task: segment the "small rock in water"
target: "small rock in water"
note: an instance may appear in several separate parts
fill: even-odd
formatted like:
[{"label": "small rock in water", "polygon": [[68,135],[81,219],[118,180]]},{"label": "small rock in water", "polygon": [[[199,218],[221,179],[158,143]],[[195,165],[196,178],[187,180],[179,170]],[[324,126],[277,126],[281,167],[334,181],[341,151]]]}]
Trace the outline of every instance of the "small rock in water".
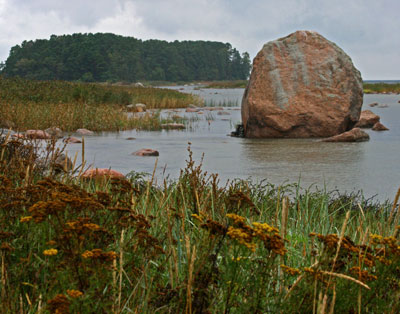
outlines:
[{"label": "small rock in water", "polygon": [[27,130],[25,134],[26,139],[27,138],[34,139],[51,139],[51,135],[46,132],[42,130]]},{"label": "small rock in water", "polygon": [[342,133],[338,135],[327,138],[322,140],[324,142],[359,142],[368,141],[369,139],[369,135],[364,131],[359,128],[353,128],[352,130]]},{"label": "small rock in water", "polygon": [[372,130],[377,131],[385,131],[390,130],[382,124],[383,123],[377,122],[372,128]]},{"label": "small rock in water", "polygon": [[69,137],[65,139],[64,142],[68,144],[72,144],[81,143],[83,142],[79,139],[75,137]]},{"label": "small rock in water", "polygon": [[230,113],[226,111],[220,111],[216,114],[219,115],[230,115]]},{"label": "small rock in water", "polygon": [[136,140],[136,138],[134,137],[130,137],[126,138],[126,140]]},{"label": "small rock in water", "polygon": [[146,110],[146,105],[141,103],[137,103],[135,106],[136,110],[136,112],[145,112]]},{"label": "small rock in water", "polygon": [[77,129],[76,132],[77,133],[81,135],[93,135],[94,133],[94,132],[87,129],[81,128],[83,129]]},{"label": "small rock in water", "polygon": [[376,103],[372,103],[368,105],[371,107],[375,107],[378,106],[378,103],[374,102]]},{"label": "small rock in water", "polygon": [[355,127],[360,128],[369,128],[373,127],[374,124],[380,121],[380,116],[379,116],[375,114],[371,111],[369,110],[365,110],[361,112],[360,118]]},{"label": "small rock in water", "polygon": [[201,109],[198,108],[186,108],[185,112],[197,112]]},{"label": "small rock in water", "polygon": [[98,168],[94,169],[90,169],[84,172],[82,175],[83,178],[105,178],[103,177],[112,178],[124,178],[125,176],[121,173],[117,171],[111,169],[103,168]]},{"label": "small rock in water", "polygon": [[163,129],[184,129],[186,128],[184,124],[178,123],[170,123],[166,124],[162,124],[161,127]]},{"label": "small rock in water", "polygon": [[390,107],[386,104],[380,104],[382,105],[378,105],[377,108],[386,108]]},{"label": "small rock in water", "polygon": [[151,149],[142,149],[133,153],[132,154],[132,155],[139,156],[159,156],[159,152],[155,150]]}]

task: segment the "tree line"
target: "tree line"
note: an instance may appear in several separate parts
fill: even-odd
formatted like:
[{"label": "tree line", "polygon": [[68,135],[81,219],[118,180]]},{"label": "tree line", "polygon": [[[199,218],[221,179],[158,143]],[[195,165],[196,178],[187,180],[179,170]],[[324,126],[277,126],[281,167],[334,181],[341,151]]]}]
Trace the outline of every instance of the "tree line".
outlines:
[{"label": "tree line", "polygon": [[245,52],[241,54],[228,43],[205,41],[178,41],[170,42],[159,40],[148,40],[144,41],[131,37],[126,37],[109,33],[84,34],[78,33],[77,34],[57,36],[53,35],[48,39],[25,41],[20,45],[12,47],[8,58],[0,68],[1,73],[6,77],[19,76],[30,79],[45,80],[58,80],[95,82],[112,82],[123,81],[127,82],[148,81],[169,81],[238,80],[247,79],[251,68],[249,54]]}]

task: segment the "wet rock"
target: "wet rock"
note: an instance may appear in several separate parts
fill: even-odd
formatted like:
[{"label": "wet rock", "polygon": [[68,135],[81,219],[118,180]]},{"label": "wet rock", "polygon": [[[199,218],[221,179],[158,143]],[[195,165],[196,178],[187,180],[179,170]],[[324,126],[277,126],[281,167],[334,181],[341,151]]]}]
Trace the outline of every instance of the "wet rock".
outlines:
[{"label": "wet rock", "polygon": [[87,136],[94,135],[94,132],[87,129],[81,128],[83,129],[77,129],[76,132],[77,133],[81,135]]},{"label": "wet rock", "polygon": [[130,137],[126,138],[126,140],[136,140],[136,138],[134,137]]},{"label": "wet rock", "polygon": [[64,142],[68,144],[76,144],[81,143],[83,142],[79,139],[75,137],[69,137],[65,139],[64,138]]},{"label": "wet rock", "polygon": [[137,103],[136,105],[135,103],[136,112],[145,112],[146,110],[146,105],[141,103]]},{"label": "wet rock", "polygon": [[93,179],[100,178],[125,178],[125,176],[121,173],[117,171],[111,169],[103,168],[98,168],[94,169],[90,169],[84,172],[82,175],[83,178],[95,178]]},{"label": "wet rock", "polygon": [[254,60],[251,76],[242,101],[242,119],[246,137],[261,138],[292,138],[325,137],[340,134],[352,128],[359,119],[363,98],[363,83],[360,73],[354,66],[350,57],[339,47],[316,32],[306,31],[298,31],[286,37],[265,44]]},{"label": "wet rock", "polygon": [[25,133],[25,137],[31,139],[51,139],[51,135],[46,132],[42,130],[27,130]]},{"label": "wet rock", "polygon": [[377,123],[376,122],[372,128],[372,130],[377,131],[385,131],[390,130],[382,124],[383,123],[378,122]]},{"label": "wet rock", "polygon": [[216,114],[219,115],[230,115],[230,113],[226,111],[220,111]]},{"label": "wet rock", "polygon": [[369,136],[366,132],[359,128],[354,128],[351,130],[343,133],[332,137],[327,138],[322,140],[324,142],[360,142],[367,141],[369,140]]},{"label": "wet rock", "polygon": [[56,127],[52,127],[45,130],[45,132],[46,132],[53,137],[58,138],[62,138],[63,136],[63,132],[60,128]]},{"label": "wet rock", "polygon": [[244,128],[243,124],[238,124],[235,131],[232,131],[230,135],[233,137],[244,137]]},{"label": "wet rock", "polygon": [[198,108],[186,108],[185,112],[197,112],[201,109]]},{"label": "wet rock", "polygon": [[157,150],[149,149],[142,149],[133,153],[132,154],[132,155],[139,156],[159,156],[159,152]]},{"label": "wet rock", "polygon": [[186,128],[184,124],[178,123],[168,123],[166,124],[162,124],[161,127],[163,129],[184,129]]},{"label": "wet rock", "polygon": [[12,135],[13,138],[20,139],[24,139],[26,138],[25,135],[26,134],[20,133],[16,133]]},{"label": "wet rock", "polygon": [[375,107],[379,105],[376,101],[375,103],[373,103],[369,104],[369,107]]},{"label": "wet rock", "polygon": [[365,110],[361,112],[360,118],[356,125],[356,127],[361,128],[369,128],[373,127],[373,125],[380,121],[380,116],[377,115],[372,112],[373,111],[367,110]]}]

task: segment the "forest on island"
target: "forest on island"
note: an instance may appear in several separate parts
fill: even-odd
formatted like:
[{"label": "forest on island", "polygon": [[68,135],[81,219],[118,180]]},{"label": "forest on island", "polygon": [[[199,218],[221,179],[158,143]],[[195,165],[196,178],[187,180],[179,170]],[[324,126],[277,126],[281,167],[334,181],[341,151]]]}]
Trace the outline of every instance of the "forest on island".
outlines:
[{"label": "forest on island", "polygon": [[144,40],[107,33],[86,34],[76,33],[78,34],[56,36],[52,35],[49,40],[43,39],[32,41],[25,41],[11,48],[9,56],[5,62],[0,65],[1,74],[7,77],[20,76],[28,79],[47,80],[59,80],[93,82],[107,82],[168,81],[173,82],[184,81],[242,80],[248,78],[251,67],[249,55],[246,51],[242,54],[228,43],[205,41],[178,41],[170,42],[159,40]]}]

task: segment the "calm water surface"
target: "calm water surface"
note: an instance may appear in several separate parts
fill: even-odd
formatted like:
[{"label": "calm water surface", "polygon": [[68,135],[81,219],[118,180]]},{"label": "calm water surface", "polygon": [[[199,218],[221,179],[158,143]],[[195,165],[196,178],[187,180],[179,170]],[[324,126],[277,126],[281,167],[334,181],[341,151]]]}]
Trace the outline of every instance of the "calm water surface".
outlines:
[{"label": "calm water surface", "polygon": [[[178,114],[188,116],[198,116],[200,120],[192,124],[193,129],[184,131],[171,131],[149,132],[126,131],[117,133],[104,133],[85,138],[85,155],[87,162],[97,167],[110,167],[126,174],[132,170],[151,173],[155,165],[156,157],[138,157],[130,154],[142,148],[151,148],[160,151],[156,173],[159,183],[164,177],[177,178],[181,168],[186,166],[188,142],[192,143],[191,147],[196,161],[200,161],[204,152],[203,169],[211,173],[218,173],[222,182],[236,178],[250,178],[254,181],[267,180],[272,183],[277,184],[300,182],[302,187],[316,186],[321,189],[325,187],[329,190],[336,188],[344,192],[363,190],[365,196],[370,197],[376,195],[381,200],[392,199],[400,185],[400,103],[400,95],[365,95],[363,109],[370,109],[381,117],[382,122],[391,131],[379,132],[367,130],[371,138],[369,142],[357,143],[325,143],[312,139],[250,139],[234,138],[227,136],[241,119],[239,107],[224,108],[230,115],[218,115],[216,110],[212,112],[204,111],[203,115],[195,113],[186,113],[182,110]],[[183,91],[196,93],[217,105],[225,101],[240,103],[244,89],[224,90],[195,89],[188,85]],[[68,149],[70,156],[81,149],[80,144],[69,144]],[[373,102],[390,105],[388,108],[371,108],[367,105]],[[136,137],[133,141],[126,140],[127,137]],[[215,120],[207,121],[206,117],[211,118]]]}]

